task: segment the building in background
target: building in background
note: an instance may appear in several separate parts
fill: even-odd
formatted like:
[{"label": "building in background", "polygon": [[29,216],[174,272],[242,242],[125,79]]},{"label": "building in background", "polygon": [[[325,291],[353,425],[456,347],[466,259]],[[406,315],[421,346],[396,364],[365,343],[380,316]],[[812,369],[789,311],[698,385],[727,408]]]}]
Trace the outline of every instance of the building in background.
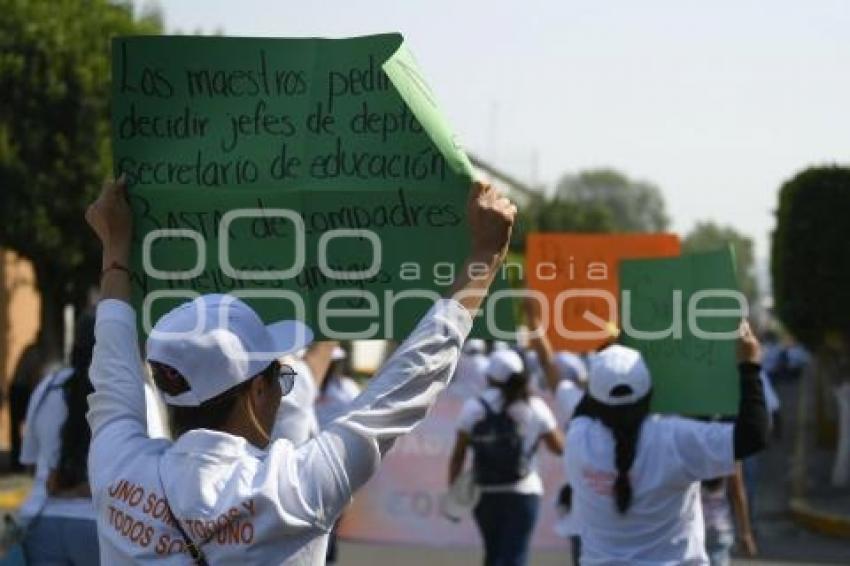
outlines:
[{"label": "building in background", "polygon": [[2,386],[2,407],[0,407],[0,448],[6,450],[9,446],[9,413],[8,392],[14,371],[23,350],[35,340],[39,326],[41,301],[37,289],[34,271],[30,262],[12,251],[0,249],[0,386]]}]

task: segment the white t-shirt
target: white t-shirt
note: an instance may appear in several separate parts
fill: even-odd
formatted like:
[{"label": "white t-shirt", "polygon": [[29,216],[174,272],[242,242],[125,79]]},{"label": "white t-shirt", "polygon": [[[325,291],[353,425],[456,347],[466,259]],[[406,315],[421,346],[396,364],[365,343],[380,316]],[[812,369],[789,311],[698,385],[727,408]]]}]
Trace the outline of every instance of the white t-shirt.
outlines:
[{"label": "white t-shirt", "polygon": [[361,391],[359,386],[352,378],[345,376],[331,376],[329,382],[320,396],[316,403],[315,409],[320,428],[325,426],[337,417],[344,414],[349,404],[354,401]]},{"label": "white t-shirt", "polygon": [[732,520],[731,506],[727,494],[727,480],[723,477],[717,486],[711,488],[702,483],[701,488],[701,502],[703,509],[703,514],[706,530],[711,529],[722,532],[729,533],[734,532],[734,524]]},{"label": "white t-shirt", "polygon": [[547,378],[544,370],[536,351],[532,350],[524,350],[522,353],[524,359],[526,370],[529,377],[529,382],[533,391],[540,392],[544,392],[548,390]]},{"label": "white t-shirt", "polygon": [[[568,427],[576,408],[584,395],[584,391],[569,379],[562,379],[557,386],[555,393],[555,404],[558,423],[562,430],[567,431]],[[575,514],[570,510],[558,519],[556,531],[559,536],[568,536],[578,534],[578,526],[575,519]],[[566,451],[562,457],[563,465],[566,466]]]},{"label": "white t-shirt", "polygon": [[486,371],[488,363],[487,355],[475,353],[476,354],[462,354],[451,382],[448,392],[453,395],[458,397],[467,398],[481,394],[487,388]]},{"label": "white t-shirt", "polygon": [[630,476],[633,493],[633,502],[625,514],[620,514],[615,505],[613,486],[616,477],[614,440],[611,431],[599,421],[585,417],[577,417],[571,422],[566,442],[566,459],[567,479],[573,489],[573,512],[582,532],[582,565],[708,565],[704,544],[704,528],[700,498],[700,480],[730,475],[734,472],[733,425],[729,423],[707,423],[675,417],[664,417],[653,415],[644,420]]},{"label": "white t-shirt", "polygon": [[50,472],[58,466],[61,449],[61,431],[68,415],[68,408],[65,400],[63,386],[73,374],[72,368],[63,368],[45,377],[34,390],[28,405],[26,419],[26,431],[22,440],[20,459],[22,464],[35,466],[35,474],[31,491],[19,511],[19,516],[26,521],[36,516],[90,519],[96,519],[92,500],[88,498],[65,498],[49,497],[47,491],[47,482]]},{"label": "white t-shirt", "polygon": [[[543,400],[532,395],[527,402],[519,401],[512,403],[508,409],[509,416],[517,422],[523,437],[523,448],[528,453],[536,449],[542,436],[556,429],[556,422],[553,414]],[[530,462],[530,473],[524,478],[512,484],[482,487],[481,492],[507,492],[542,495],[544,491],[542,479],[538,470],[536,451]],[[485,410],[478,397],[466,401],[461,411],[458,422],[458,430],[470,435],[475,425],[485,417]],[[481,395],[495,413],[501,411],[503,405],[502,394],[498,389],[489,388]]]},{"label": "white t-shirt", "polygon": [[145,402],[134,311],[128,304],[117,300],[102,300],[97,309],[96,341],[90,375],[95,391],[90,397],[88,418],[93,437],[89,458],[90,481],[96,510],[101,561],[105,564],[161,564],[184,566],[190,563],[180,534],[167,511],[165,494],[175,517],[194,541],[201,544],[210,564],[275,565],[319,566],[325,564],[325,537],[355,491],[375,474],[382,458],[398,436],[409,432],[422,421],[453,373],[462,344],[473,323],[469,312],[455,300],[438,301],[350,407],[348,413],[298,448],[287,440],[276,440],[263,450],[250,445],[244,438],[221,432],[199,429],[184,434],[174,442],[150,438],[145,428]]},{"label": "white t-shirt", "polygon": [[556,409],[559,425],[565,430],[573,416],[576,408],[584,395],[584,391],[570,380],[560,380],[555,392],[555,401]]},{"label": "white t-shirt", "polygon": [[292,391],[282,397],[271,436],[272,439],[287,439],[295,446],[299,446],[317,434],[319,429],[314,407],[319,393],[312,373],[308,365],[301,360],[287,360],[286,362],[298,374],[295,378]]}]

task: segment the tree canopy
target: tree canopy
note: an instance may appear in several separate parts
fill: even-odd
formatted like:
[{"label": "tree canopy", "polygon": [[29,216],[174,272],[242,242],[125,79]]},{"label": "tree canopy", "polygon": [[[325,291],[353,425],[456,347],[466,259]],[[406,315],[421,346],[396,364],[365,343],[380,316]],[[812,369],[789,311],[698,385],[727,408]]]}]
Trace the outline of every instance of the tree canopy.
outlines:
[{"label": "tree canopy", "polygon": [[682,253],[690,253],[710,251],[716,250],[731,244],[735,254],[737,275],[741,290],[751,304],[758,298],[758,287],[755,275],[754,244],[751,238],[737,231],[732,226],[722,226],[710,221],[698,222],[693,229],[685,236],[682,242]]},{"label": "tree canopy", "polygon": [[517,221],[512,232],[511,249],[515,251],[524,251],[525,241],[528,234],[534,232],[613,232],[613,225],[608,211],[601,207],[590,203],[578,203],[568,202],[558,199],[547,199],[539,196],[530,200],[525,206],[520,209]]},{"label": "tree canopy", "polygon": [[630,179],[625,175],[613,169],[597,169],[563,176],[556,186],[556,195],[561,200],[581,205],[593,205],[605,210],[609,216],[613,231],[622,232],[657,232],[666,230],[669,225],[669,219],[666,213],[663,195],[658,187],[649,183]]},{"label": "tree canopy", "polygon": [[850,168],[835,166],[808,168],[785,183],[780,190],[776,229],[773,234],[771,268],[776,311],[780,319],[790,332],[808,348],[816,351],[830,339],[837,338],[843,343],[850,344],[850,231],[846,216],[850,206]]},{"label": "tree canopy", "polygon": [[96,241],[82,220],[85,206],[92,200],[110,169],[109,135],[110,39],[113,35],[158,33],[162,25],[157,15],[149,13],[135,19],[131,5],[103,0],[0,0],[0,141],[0,246],[13,249],[33,262],[42,296],[42,342],[55,353],[60,341],[62,306],[67,303],[82,305],[99,272]]}]

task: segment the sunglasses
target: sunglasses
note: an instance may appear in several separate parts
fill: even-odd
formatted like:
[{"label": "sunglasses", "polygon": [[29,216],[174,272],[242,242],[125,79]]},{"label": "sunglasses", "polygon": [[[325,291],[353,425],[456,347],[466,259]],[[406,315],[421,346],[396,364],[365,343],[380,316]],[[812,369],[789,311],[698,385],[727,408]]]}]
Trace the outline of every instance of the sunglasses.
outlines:
[{"label": "sunglasses", "polygon": [[278,376],[282,392],[282,396],[288,395],[292,390],[294,388],[295,380],[298,374],[291,366],[285,364],[281,364]]}]

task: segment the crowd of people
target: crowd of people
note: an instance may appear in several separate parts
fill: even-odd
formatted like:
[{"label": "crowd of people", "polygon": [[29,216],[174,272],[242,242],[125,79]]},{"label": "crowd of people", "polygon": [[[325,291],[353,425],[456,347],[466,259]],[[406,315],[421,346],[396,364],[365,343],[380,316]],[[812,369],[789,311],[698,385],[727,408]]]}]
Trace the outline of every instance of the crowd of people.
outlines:
[{"label": "crowd of people", "polygon": [[778,426],[779,403],[769,384],[776,366],[768,343],[764,352],[746,322],[742,322],[738,350],[741,396],[737,418],[727,422],[656,415],[651,412],[652,378],[638,351],[617,344],[616,333],[594,353],[555,352],[540,328],[540,313],[532,300],[525,307],[530,340],[522,347],[467,338],[474,317],[504,257],[517,208],[489,185],[474,184],[469,199],[470,263],[486,265],[476,278],[465,269],[445,298],[437,302],[364,388],[345,374],[347,351],[334,341],[312,342],[312,331],[297,320],[265,325],[248,305],[228,295],[205,295],[171,310],[158,321],[140,353],[136,315],[130,304],[129,257],[133,224],[123,183],[108,183],[85,216],[104,247],[101,298],[96,311],[80,317],[70,366],[48,373],[29,396],[19,462],[34,468],[34,488],[17,516],[29,564],[195,563],[322,564],[336,561],[335,527],[354,493],[375,474],[396,439],[419,424],[448,382],[465,398],[448,467],[449,487],[465,481],[478,493],[471,513],[483,541],[485,566],[525,565],[546,489],[539,473],[538,452],[545,448],[563,461],[563,485],[557,487],[558,534],[570,540],[574,564],[727,564],[735,537],[748,555],[757,552],[748,514],[755,497],[746,487],[771,426]]},{"label": "crowd of people", "polygon": [[[455,377],[469,399],[458,420],[458,436],[449,465],[449,484],[459,482],[465,453],[470,447],[473,454],[472,475],[480,493],[473,514],[483,539],[486,565],[525,565],[536,514],[516,511],[525,508],[514,495],[494,510],[492,492],[520,492],[523,486],[536,480],[534,467],[524,464],[541,442],[562,456],[565,483],[556,496],[560,516],[556,533],[570,540],[575,564],[728,564],[736,539],[743,553],[753,557],[757,552],[749,508],[754,497],[747,493],[743,463],[753,462],[766,443],[771,421],[778,417],[778,401],[767,372],[761,371],[761,346],[746,323],[742,324],[738,356],[742,398],[737,418],[729,423],[650,414],[652,379],[638,351],[616,344],[616,331],[598,351],[581,356],[566,351],[555,352],[544,333],[536,331],[541,324],[538,304],[533,300],[526,303],[526,320],[530,326],[529,344],[507,351],[495,343],[488,358],[484,344],[472,343],[462,354]],[[493,469],[522,470],[523,477],[492,486]],[[512,373],[510,379],[521,381],[523,395],[509,395],[505,388],[506,365]],[[530,451],[511,451],[509,438],[516,433]],[[550,396],[556,415],[531,391]],[[496,430],[497,418],[509,418],[513,425]],[[500,517],[497,530],[487,521],[490,516]],[[543,493],[543,486],[535,485],[537,497]],[[493,456],[493,443],[501,447]]]}]

